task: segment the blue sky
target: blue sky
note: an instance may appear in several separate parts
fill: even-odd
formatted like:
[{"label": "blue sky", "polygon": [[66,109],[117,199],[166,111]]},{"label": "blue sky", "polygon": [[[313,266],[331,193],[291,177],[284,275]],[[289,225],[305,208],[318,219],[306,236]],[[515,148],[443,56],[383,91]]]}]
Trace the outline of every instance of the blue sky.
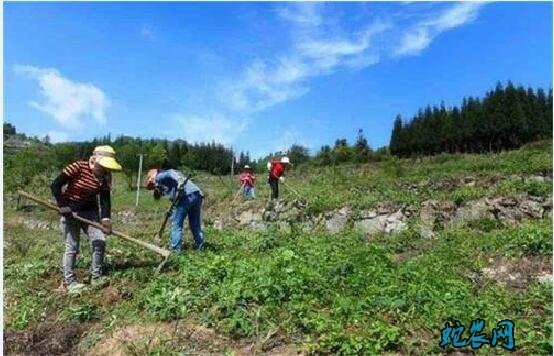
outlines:
[{"label": "blue sky", "polygon": [[517,84],[548,89],[552,86],[552,3],[480,3],[382,2],[350,3],[63,3],[4,3],[4,119],[15,124],[18,130],[33,135],[49,134],[54,141],[83,140],[106,134],[220,142],[256,156],[286,148],[294,143],[306,144],[314,154],[322,144],[332,144],[336,138],[347,138],[351,143],[361,127],[372,147],[388,144],[392,123],[397,113],[408,119],[421,107],[430,104],[458,105],[464,96],[481,96],[498,81],[512,80]]}]

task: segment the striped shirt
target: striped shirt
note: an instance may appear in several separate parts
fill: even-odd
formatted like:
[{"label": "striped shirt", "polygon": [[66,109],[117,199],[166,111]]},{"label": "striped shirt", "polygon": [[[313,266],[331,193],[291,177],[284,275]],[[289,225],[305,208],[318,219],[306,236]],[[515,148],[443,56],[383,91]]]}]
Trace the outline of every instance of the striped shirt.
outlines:
[{"label": "striped shirt", "polygon": [[87,161],[77,161],[65,167],[63,173],[69,177],[69,181],[66,189],[62,196],[63,199],[75,202],[84,203],[92,203],[96,204],[96,196],[102,192],[100,191],[110,191],[111,174],[102,179],[95,176]]}]

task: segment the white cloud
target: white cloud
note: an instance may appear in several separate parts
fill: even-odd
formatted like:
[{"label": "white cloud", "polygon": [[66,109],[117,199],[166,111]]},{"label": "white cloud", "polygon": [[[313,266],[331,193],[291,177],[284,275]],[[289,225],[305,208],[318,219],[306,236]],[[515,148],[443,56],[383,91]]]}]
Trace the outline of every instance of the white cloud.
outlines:
[{"label": "white cloud", "polygon": [[50,140],[51,143],[55,143],[66,142],[70,140],[70,136],[68,133],[60,131],[50,131],[46,134],[49,136]]},{"label": "white cloud", "polygon": [[[182,119],[192,131],[184,133],[197,140],[223,140],[228,143],[233,142],[246,127],[248,121],[240,121],[238,128],[228,117],[249,117],[253,114],[301,97],[310,91],[309,81],[314,78],[335,73],[340,70],[360,70],[376,64],[389,58],[420,54],[439,35],[443,32],[473,21],[483,3],[427,4],[411,4],[402,8],[402,12],[377,15],[370,13],[362,14],[342,27],[341,20],[347,17],[336,10],[339,5],[316,2],[294,2],[278,6],[275,12],[288,31],[289,45],[273,55],[255,58],[243,69],[220,84],[212,95],[206,95],[208,102],[215,97],[217,101],[210,108],[210,112],[219,112],[216,116],[200,113]],[[277,149],[284,149],[296,141],[301,144],[299,132],[289,131]],[[327,12],[327,6],[335,6]],[[211,129],[215,133],[207,134]]]},{"label": "white cloud", "polygon": [[437,18],[428,22],[428,25],[435,27],[437,31],[441,32],[450,29],[469,23],[475,20],[481,7],[486,3],[484,2],[463,2],[454,5],[444,12]]},{"label": "white cloud", "polygon": [[273,58],[257,59],[247,66],[240,76],[227,85],[220,92],[220,102],[228,109],[245,113],[250,113],[264,110],[278,104],[298,98],[306,94],[309,90],[307,82],[310,78],[330,74],[341,68],[360,69],[379,62],[379,54],[372,47],[372,40],[378,35],[389,28],[388,24],[380,21],[376,21],[368,25],[362,30],[348,36],[344,35],[338,35],[335,28],[328,29],[321,13],[324,4],[306,3],[295,3],[290,5],[279,7],[278,13],[282,20],[293,25],[291,32],[292,41],[290,48]]},{"label": "white cloud", "polygon": [[307,143],[305,139],[299,131],[295,129],[287,129],[279,136],[278,140],[279,140],[278,144],[275,148],[274,151],[286,152],[292,145],[297,144],[304,146],[307,146]]},{"label": "white cloud", "polygon": [[141,36],[147,40],[151,41],[155,41],[156,40],[156,36],[154,30],[151,26],[143,26],[140,32]]},{"label": "white cloud", "polygon": [[427,19],[419,22],[414,25],[402,35],[400,42],[394,51],[394,56],[399,56],[416,55],[420,54],[423,49],[427,48],[434,38],[443,32],[471,22],[475,20],[481,7],[486,3],[483,2],[465,2],[452,5],[444,11],[438,14],[433,14],[433,18]]},{"label": "white cloud", "polygon": [[89,83],[76,82],[62,76],[58,70],[50,68],[41,68],[25,65],[17,65],[14,69],[16,73],[23,75],[38,82],[39,87],[39,91],[44,100],[40,103],[36,101],[30,101],[29,105],[34,108],[49,114],[60,124],[72,129],[78,129],[83,125],[84,121],[90,118],[100,124],[105,124],[106,120],[106,111],[110,104],[109,100],[102,90]]},{"label": "white cloud", "polygon": [[420,27],[412,30],[406,33],[403,37],[398,47],[396,48],[395,53],[397,56],[414,55],[418,54],[430,44],[432,40],[432,38],[428,28],[424,27]]},{"label": "white cloud", "polygon": [[217,143],[230,144],[243,132],[247,125],[247,120],[243,119],[232,119],[216,112],[215,114],[203,116],[177,114],[173,116],[182,129],[180,136],[191,142],[209,142],[214,141]]},{"label": "white cloud", "polygon": [[278,7],[277,12],[280,17],[287,20],[300,26],[317,26],[321,25],[322,21],[322,17],[320,13],[321,8],[322,4],[319,4],[315,2],[295,2],[284,6]]}]

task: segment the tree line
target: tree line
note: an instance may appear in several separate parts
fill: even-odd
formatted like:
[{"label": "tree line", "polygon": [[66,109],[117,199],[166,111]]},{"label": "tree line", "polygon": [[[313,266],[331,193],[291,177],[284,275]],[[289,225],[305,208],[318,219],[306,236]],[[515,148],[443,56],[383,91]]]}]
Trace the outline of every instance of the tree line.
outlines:
[{"label": "tree line", "polygon": [[[28,137],[21,133],[10,123],[4,123],[4,171],[14,173],[4,175],[6,188],[27,185],[33,176],[39,173],[58,172],[66,165],[78,159],[88,159],[95,146],[108,144],[114,147],[130,187],[134,186],[139,164],[138,154],[144,154],[143,170],[153,167],[176,168],[186,171],[199,170],[217,175],[236,174],[246,165],[250,165],[257,173],[265,173],[267,162],[287,155],[296,166],[304,164],[326,166],[347,163],[363,163],[388,160],[391,154],[402,157],[411,157],[441,153],[477,153],[516,148],[528,142],[552,137],[552,88],[547,95],[542,89],[516,87],[509,81],[505,88],[500,83],[482,99],[472,97],[464,98],[461,107],[429,106],[421,110],[407,123],[398,115],[394,123],[389,146],[375,150],[370,147],[362,129],[358,130],[357,138],[351,145],[345,138],[337,139],[333,145],[324,145],[313,156],[304,145],[295,144],[285,151],[275,152],[254,160],[248,152],[234,152],[229,148],[215,142],[191,144],[183,140],[144,139],[120,135],[114,139],[109,135],[88,141],[51,144],[49,138]],[[33,145],[15,145],[16,153],[7,149],[6,139],[11,142],[25,140]]]},{"label": "tree line", "polygon": [[464,98],[461,107],[446,108],[442,102],[440,106],[429,106],[420,110],[410,121],[404,122],[399,114],[394,123],[389,146],[391,154],[404,157],[435,154],[444,152],[451,153],[483,153],[517,148],[526,143],[542,139],[552,138],[552,88],[547,95],[543,89],[525,88],[521,86],[516,87],[511,81],[505,87],[499,82],[495,89],[488,91],[483,99],[471,97]]},{"label": "tree line", "polygon": [[111,145],[116,152],[118,160],[123,167],[123,171],[131,186],[139,168],[139,155],[143,155],[143,170],[155,167],[184,169],[185,170],[202,170],[217,175],[229,174],[234,153],[223,145],[214,142],[208,143],[189,143],[183,140],[147,139],[136,138],[127,136],[118,136],[113,140],[108,136],[86,142],[62,143],[54,145],[54,149],[61,162],[71,162],[72,160],[88,158],[96,145]]}]

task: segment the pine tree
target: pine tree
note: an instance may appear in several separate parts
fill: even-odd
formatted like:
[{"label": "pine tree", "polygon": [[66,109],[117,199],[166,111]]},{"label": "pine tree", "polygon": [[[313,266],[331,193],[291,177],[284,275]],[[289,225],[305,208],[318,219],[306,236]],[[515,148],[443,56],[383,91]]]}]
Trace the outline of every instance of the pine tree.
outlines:
[{"label": "pine tree", "polygon": [[355,160],[360,163],[366,162],[369,160],[371,151],[366,138],[365,137],[363,133],[363,129],[359,129],[356,141],[354,148]]},{"label": "pine tree", "polygon": [[392,155],[400,156],[403,155],[402,147],[406,144],[402,140],[401,135],[403,127],[402,124],[402,119],[400,114],[398,114],[395,119],[391,136],[389,144],[389,148]]}]

